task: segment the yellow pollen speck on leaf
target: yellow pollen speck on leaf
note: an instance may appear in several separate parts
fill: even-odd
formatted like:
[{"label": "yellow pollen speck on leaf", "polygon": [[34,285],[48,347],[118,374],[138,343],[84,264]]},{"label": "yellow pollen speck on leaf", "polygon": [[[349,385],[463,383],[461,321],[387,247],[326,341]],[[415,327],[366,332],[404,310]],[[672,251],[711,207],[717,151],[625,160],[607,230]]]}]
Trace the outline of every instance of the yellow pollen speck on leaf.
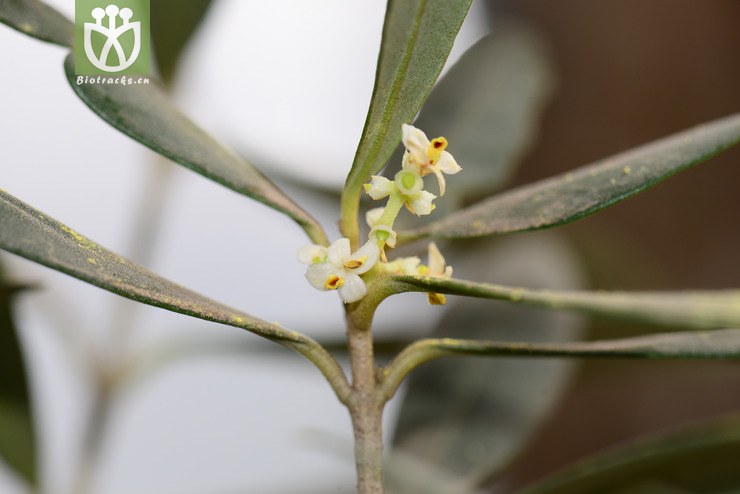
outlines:
[{"label": "yellow pollen speck on leaf", "polygon": [[344,278],[334,275],[333,275],[328,278],[324,284],[325,289],[330,290],[335,290],[344,285]]},{"label": "yellow pollen speck on leaf", "polygon": [[238,316],[234,316],[233,318],[233,322],[240,324],[244,322],[244,320],[243,318]]},{"label": "yellow pollen speck on leaf", "polygon": [[93,258],[87,258],[88,263],[93,264],[93,265],[97,264],[96,260]]},{"label": "yellow pollen speck on leaf", "polygon": [[95,243],[89,240],[75,231],[70,228],[65,226],[61,226],[62,230],[73,237],[79,247],[86,249],[91,249],[97,247]]},{"label": "yellow pollen speck on leaf", "polygon": [[447,142],[446,138],[442,137],[437,137],[431,141],[430,145],[426,152],[427,156],[432,162],[436,162],[439,158],[442,152],[447,146]]},{"label": "yellow pollen speck on leaf", "polygon": [[344,263],[344,266],[348,269],[356,269],[362,266],[368,258],[368,256],[364,256],[362,257],[354,260],[350,260]]},{"label": "yellow pollen speck on leaf", "polygon": [[631,172],[632,171],[630,166],[626,166],[623,168],[623,172],[625,175],[629,175]]}]

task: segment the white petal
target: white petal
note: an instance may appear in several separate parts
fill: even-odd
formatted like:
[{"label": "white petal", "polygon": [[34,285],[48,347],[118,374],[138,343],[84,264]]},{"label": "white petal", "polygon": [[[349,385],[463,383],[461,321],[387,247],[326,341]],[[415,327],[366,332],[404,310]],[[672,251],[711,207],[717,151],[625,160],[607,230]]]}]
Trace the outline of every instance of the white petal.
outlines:
[{"label": "white petal", "polygon": [[350,303],[355,302],[363,298],[367,292],[367,288],[364,282],[357,274],[351,273],[347,273],[343,285],[338,290],[340,295],[345,303]]},{"label": "white petal", "polygon": [[337,273],[337,269],[329,263],[325,262],[323,263],[318,263],[310,265],[307,270],[305,275],[310,284],[315,288],[322,291],[326,291],[325,283],[331,276],[336,275],[340,276],[344,273]]},{"label": "white petal", "polygon": [[315,244],[311,244],[303,247],[298,251],[298,260],[302,263],[309,265],[319,262],[321,262],[325,260],[327,253],[326,247],[319,245]]},{"label": "white petal", "polygon": [[369,241],[373,241],[377,242],[377,237],[375,236],[375,232],[380,231],[386,231],[389,235],[385,241],[385,244],[392,248],[395,247],[397,239],[397,235],[395,231],[390,227],[386,225],[377,225],[371,229],[369,236]]},{"label": "white petal", "polygon": [[344,262],[348,259],[351,253],[350,242],[348,238],[340,238],[329,246],[327,250],[328,261],[336,267],[343,267]]},{"label": "white petal", "polygon": [[432,201],[436,198],[436,196],[426,191],[422,191],[420,195],[412,200],[406,203],[408,209],[413,213],[419,216],[424,215],[430,214],[434,208]]},{"label": "white petal", "polygon": [[440,157],[435,164],[441,171],[447,174],[455,174],[459,172],[461,168],[456,162],[452,155],[446,151],[442,151]]},{"label": "white petal", "polygon": [[402,140],[405,147],[410,153],[409,159],[413,162],[417,164],[425,163],[427,161],[426,151],[430,145],[430,142],[424,132],[414,126],[406,124],[402,124]]},{"label": "white petal", "polygon": [[434,242],[430,242],[428,246],[428,265],[430,272],[430,276],[439,276],[445,274],[445,268],[446,262],[440,251]]},{"label": "white petal", "polygon": [[383,207],[377,207],[379,208],[374,208],[366,212],[366,216],[365,216],[368,226],[372,227],[377,226],[385,208]]},{"label": "white petal", "polygon": [[377,241],[369,240],[363,246],[350,256],[349,261],[357,260],[362,261],[361,265],[355,268],[347,268],[352,272],[358,274],[362,274],[370,270],[378,261],[380,254],[380,252]]},{"label": "white petal", "polygon": [[371,183],[365,185],[365,189],[369,196],[375,200],[378,200],[388,196],[392,193],[395,186],[394,182],[382,176],[371,176]]}]

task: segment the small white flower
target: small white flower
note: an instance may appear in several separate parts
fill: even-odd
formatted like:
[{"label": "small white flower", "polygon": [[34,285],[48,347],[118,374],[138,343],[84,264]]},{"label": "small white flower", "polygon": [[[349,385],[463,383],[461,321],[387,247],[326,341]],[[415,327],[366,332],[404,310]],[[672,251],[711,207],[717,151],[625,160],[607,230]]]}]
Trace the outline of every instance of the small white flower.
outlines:
[{"label": "small white flower", "polygon": [[386,197],[393,193],[395,186],[394,182],[382,176],[371,176],[371,183],[364,185],[365,190],[375,201]]},{"label": "small white flower", "polygon": [[423,180],[419,174],[412,170],[402,170],[396,174],[394,182],[396,189],[403,197],[407,209],[418,216],[430,214],[436,207],[432,202],[436,196],[422,189],[424,185]]},{"label": "small white flower", "polygon": [[[372,227],[369,235],[369,239],[377,241],[382,239],[387,246],[394,248],[396,244],[397,240],[397,233],[390,227],[386,225],[381,225],[379,224]],[[386,232],[381,238],[377,233],[380,232]]]},{"label": "small white flower", "polygon": [[458,173],[461,169],[449,152],[445,151],[447,140],[443,137],[438,137],[430,141],[424,132],[408,124],[402,124],[402,140],[406,150],[403,159],[403,169],[414,171],[423,177],[433,172],[437,178],[441,197],[445,192],[445,181],[443,173],[450,174]]},{"label": "small white flower", "polygon": [[306,274],[306,278],[313,287],[321,291],[337,290],[345,303],[355,302],[364,297],[367,292],[367,287],[359,275],[369,271],[378,261],[380,252],[376,241],[369,241],[354,253],[351,253],[349,238],[341,238],[327,248],[323,248],[326,253],[322,261],[313,262],[318,256],[310,257],[311,254],[320,254],[319,246],[314,245],[305,247],[299,251],[299,260],[309,265]]}]

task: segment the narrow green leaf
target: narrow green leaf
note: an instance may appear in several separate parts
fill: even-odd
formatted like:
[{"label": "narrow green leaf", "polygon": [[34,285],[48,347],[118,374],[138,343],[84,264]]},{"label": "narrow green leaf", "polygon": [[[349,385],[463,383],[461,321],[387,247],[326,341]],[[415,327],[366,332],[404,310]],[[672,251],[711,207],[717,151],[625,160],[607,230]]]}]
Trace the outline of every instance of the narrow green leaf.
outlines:
[{"label": "narrow green leaf", "polygon": [[0,265],[0,456],[10,468],[32,485],[37,484],[37,473],[35,439],[31,398],[31,394],[28,387],[29,383],[23,356],[18,339],[18,330],[13,317],[13,299],[21,287],[8,283],[3,276],[2,268]]},{"label": "narrow green leaf", "polygon": [[0,0],[0,21],[8,26],[35,38],[62,46],[72,47],[74,38],[74,26],[72,22],[56,10],[39,0]]},{"label": "narrow green leaf", "polygon": [[[400,410],[388,463],[387,482],[392,491],[407,494],[467,494],[475,491],[474,486],[489,479],[505,468],[526,445],[557,404],[572,374],[572,362],[567,360],[479,359],[444,359],[416,370],[410,377]],[[433,333],[435,338],[495,338],[502,344],[554,344],[580,339],[584,325],[582,319],[560,313],[521,309],[510,305],[492,304],[484,300],[450,300],[449,309]],[[455,269],[464,272],[484,270],[486,277],[539,284],[556,288],[571,288],[579,286],[581,277],[575,255],[558,236],[550,232],[536,236],[517,237],[495,246],[490,239],[478,244]],[[479,265],[481,257],[491,262]]]},{"label": "narrow green leaf", "polygon": [[162,80],[169,84],[173,77],[182,52],[205,16],[213,0],[189,0],[186,4],[180,0],[155,0],[151,5],[151,34],[154,53]]},{"label": "narrow green leaf", "polygon": [[740,415],[736,414],[699,424],[695,424],[634,441],[626,445],[603,452],[581,461],[534,485],[518,492],[518,494],[661,494],[677,493],[729,494],[736,492],[740,482],[740,469],[737,462],[740,457]]},{"label": "narrow green leaf", "polygon": [[69,83],[77,94],[89,107],[109,124],[155,151],[184,166],[239,193],[246,195],[290,216],[305,230],[315,243],[327,244],[326,235],[316,221],[275,186],[255,167],[226,149],[182,114],[156,84],[135,84],[131,85],[105,84],[77,84],[72,54],[65,60],[65,69]]},{"label": "narrow green leaf", "polygon": [[351,170],[346,181],[342,203],[342,231],[350,238],[357,232],[350,226],[356,221],[362,184],[368,182],[371,175],[380,171],[401,140],[401,124],[412,122],[439,76],[470,6],[472,0],[389,0],[386,13],[373,93],[368,114]]},{"label": "narrow green leaf", "polygon": [[169,281],[124,258],[105,249],[66,226],[34,209],[0,189],[0,248],[114,293],[139,302],[197,318],[243,329],[284,345],[304,355],[315,364],[330,381],[339,397],[343,399],[348,390],[343,372],[334,359],[313,340],[301,334],[264,321],[219,303]]},{"label": "narrow green leaf", "polygon": [[413,291],[426,291],[501,300],[554,310],[566,310],[631,322],[686,329],[712,329],[740,327],[740,290],[680,292],[602,292],[534,290],[451,279],[446,280],[420,277],[400,276],[394,278],[396,292]]},{"label": "narrow green leaf", "polygon": [[463,238],[547,228],[575,221],[606,208],[653,186],[674,174],[706,160],[740,142],[740,113],[697,127],[614,156],[566,174],[539,181],[490,198],[417,229],[399,233],[399,238],[406,241],[427,237],[450,238]]},{"label": "narrow green leaf", "polygon": [[[393,392],[409,373],[423,364],[445,357],[464,355],[474,356],[518,357],[619,358],[654,359],[740,360],[740,329],[721,330],[650,335],[625,339],[590,342],[555,343],[505,342],[488,340],[443,338],[418,340],[404,350],[384,370],[383,393]],[[458,487],[450,492],[466,492],[484,484],[486,477],[482,476],[471,483],[462,481],[451,485]],[[435,476],[440,481],[449,480],[449,475]]]},{"label": "narrow green leaf", "polygon": [[456,355],[542,357],[601,358],[677,359],[718,360],[740,360],[740,329],[724,329],[708,331],[668,333],[613,340],[586,342],[558,343],[534,343],[520,342],[516,343],[476,340],[440,339],[420,340],[411,346],[424,347],[424,351],[434,358]]}]

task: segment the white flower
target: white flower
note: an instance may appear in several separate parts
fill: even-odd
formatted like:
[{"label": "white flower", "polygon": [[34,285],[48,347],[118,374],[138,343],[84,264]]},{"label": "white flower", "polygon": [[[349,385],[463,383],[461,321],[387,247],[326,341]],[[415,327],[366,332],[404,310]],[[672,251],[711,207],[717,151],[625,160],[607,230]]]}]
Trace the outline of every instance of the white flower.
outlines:
[{"label": "white flower", "polygon": [[412,170],[402,170],[396,174],[394,178],[395,188],[403,197],[406,208],[411,212],[418,216],[430,214],[436,207],[432,202],[436,196],[427,191],[423,190],[424,185],[423,180],[419,174]]},{"label": "white flower", "polygon": [[[315,245],[304,247],[299,252],[299,260],[309,265],[306,274],[306,278],[313,287],[322,291],[337,290],[345,303],[355,302],[364,297],[367,292],[367,287],[359,275],[369,271],[378,261],[380,252],[376,241],[369,241],[354,253],[351,253],[349,238],[341,238],[327,248]],[[321,258],[321,253],[325,254],[322,260],[315,261]]]},{"label": "white flower", "polygon": [[424,132],[408,124],[402,124],[402,140],[406,150],[403,159],[403,169],[414,171],[423,177],[433,172],[437,178],[441,197],[445,192],[445,180],[442,173],[451,174],[458,173],[461,169],[450,153],[446,151],[447,141],[444,137],[437,137],[430,142]]},{"label": "white flower", "polygon": [[[394,249],[397,241],[397,233],[390,227],[386,225],[379,224],[372,227],[369,235],[369,239],[377,241],[379,240],[383,240],[385,244]],[[384,234],[378,235],[378,232],[384,232]]]}]

